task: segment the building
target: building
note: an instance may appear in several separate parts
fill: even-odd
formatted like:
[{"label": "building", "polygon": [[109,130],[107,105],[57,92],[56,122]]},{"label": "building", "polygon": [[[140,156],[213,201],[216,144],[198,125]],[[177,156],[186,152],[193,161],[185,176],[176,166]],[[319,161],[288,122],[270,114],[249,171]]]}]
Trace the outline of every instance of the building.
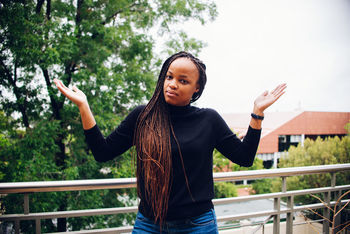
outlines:
[{"label": "building", "polygon": [[[350,120],[350,112],[325,112],[303,111],[296,111],[294,112],[277,112],[265,113],[265,118],[262,125],[262,134],[257,154],[259,158],[264,159],[264,165],[267,169],[272,166],[277,167],[277,161],[285,151],[287,151],[291,145],[303,144],[305,138],[316,139],[318,136],[322,138],[338,136],[341,137],[346,135],[347,133],[345,126]],[[223,114],[222,116],[231,129],[239,135],[245,135],[250,119],[250,113],[241,113],[239,114]]]}]

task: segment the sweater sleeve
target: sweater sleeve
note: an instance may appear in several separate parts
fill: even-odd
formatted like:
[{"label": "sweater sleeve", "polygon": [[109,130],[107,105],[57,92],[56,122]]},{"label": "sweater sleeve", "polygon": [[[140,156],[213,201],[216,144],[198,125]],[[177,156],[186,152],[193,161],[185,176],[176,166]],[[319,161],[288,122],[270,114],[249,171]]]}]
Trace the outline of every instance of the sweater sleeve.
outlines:
[{"label": "sweater sleeve", "polygon": [[138,106],[130,113],[110,135],[105,138],[102,134],[98,126],[96,125],[90,129],[84,131],[87,143],[92,152],[94,157],[96,161],[100,162],[104,162],[112,159],[120,155],[129,149],[133,144],[133,139],[134,131],[137,119],[142,110],[143,110],[144,106]]},{"label": "sweater sleeve", "polygon": [[257,150],[260,140],[261,130],[254,129],[249,126],[248,130],[246,135],[242,141],[232,132],[226,123],[218,113],[216,113],[216,119],[217,126],[215,126],[216,132],[216,149],[226,157],[233,162],[241,166],[248,167],[252,166]]}]

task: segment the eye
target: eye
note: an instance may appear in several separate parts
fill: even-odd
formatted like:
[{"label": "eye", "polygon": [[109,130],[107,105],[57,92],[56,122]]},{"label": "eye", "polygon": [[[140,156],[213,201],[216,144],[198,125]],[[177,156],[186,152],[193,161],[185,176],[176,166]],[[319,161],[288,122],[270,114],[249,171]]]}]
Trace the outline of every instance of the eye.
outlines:
[{"label": "eye", "polygon": [[180,83],[184,84],[188,84],[189,82],[186,80],[182,79],[181,78]]},{"label": "eye", "polygon": [[172,76],[171,75],[167,75],[166,74],[165,79],[168,80],[172,79]]}]

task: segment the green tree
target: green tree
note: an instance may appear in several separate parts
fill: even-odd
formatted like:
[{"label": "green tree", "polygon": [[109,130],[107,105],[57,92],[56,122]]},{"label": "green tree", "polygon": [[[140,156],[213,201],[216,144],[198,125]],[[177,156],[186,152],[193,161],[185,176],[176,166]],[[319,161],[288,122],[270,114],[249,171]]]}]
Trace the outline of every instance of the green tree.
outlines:
[{"label": "green tree", "polygon": [[213,166],[214,166],[213,170],[214,172],[231,171],[236,171],[253,170],[257,170],[262,169],[264,168],[263,164],[263,160],[260,159],[256,157],[254,160],[253,165],[250,167],[242,167],[232,162],[220,153],[219,151],[215,150],[214,149],[213,158]]},{"label": "green tree", "polygon": [[[306,139],[303,146],[300,144],[296,147],[292,146],[289,150],[287,156],[280,159],[279,168],[288,167],[312,166],[315,165],[340,164],[350,162],[350,141],[349,128],[350,124],[347,124],[346,128],[348,129],[348,135],[341,138],[337,137],[330,137],[323,139],[319,137],[315,140]],[[296,190],[309,188],[330,186],[331,176],[330,174],[314,174],[316,175],[295,176],[287,179],[287,190]],[[350,180],[350,172],[336,173],[337,185],[348,184]],[[314,199],[308,196],[306,197],[295,197],[295,202],[304,203],[314,200]],[[280,180],[272,186],[274,191],[280,191],[281,186],[281,182]]]},{"label": "green tree", "polygon": [[[232,162],[224,156],[218,151],[214,149],[213,160],[213,171],[215,172],[232,171],[255,170],[263,169],[263,162],[260,158],[255,158],[255,159],[252,166],[250,167],[242,167]],[[214,186],[215,198],[234,197],[238,195],[237,188],[234,183],[230,182],[219,182],[214,184]]]},{"label": "green tree", "polygon": [[214,190],[215,198],[221,198],[236,197],[238,194],[237,187],[231,182],[216,182],[214,186]]},{"label": "green tree", "polygon": [[[303,146],[300,144],[297,146],[291,146],[288,151],[288,155],[280,159],[278,167],[282,168],[289,167],[295,167],[319,165],[335,164],[350,163],[350,122],[345,127],[348,133],[345,137],[341,138],[337,137],[330,137],[323,139],[319,137],[315,140],[306,139]],[[287,190],[295,190],[319,187],[330,186],[331,175],[327,174],[314,174],[316,175],[311,175],[288,177],[287,182]],[[282,183],[280,179],[275,178],[273,179],[269,179],[257,180],[253,185],[253,189],[258,193],[264,193],[277,192],[281,191],[281,185]],[[350,180],[350,175],[349,171],[344,173],[338,173],[336,176],[338,185],[347,184]],[[295,197],[295,201],[301,203],[308,203],[316,200],[309,196],[304,197],[301,196]]]},{"label": "green tree", "polygon": [[[167,45],[176,45],[178,49],[185,49],[197,54],[205,43],[187,37],[182,31],[176,31],[172,25],[191,19],[199,20],[203,24],[208,20],[213,20],[217,14],[215,4],[211,1],[204,3],[198,0],[161,0],[157,1],[145,0],[78,0],[74,1],[56,0],[34,0],[2,1],[0,3],[0,97],[1,119],[0,148],[0,179],[4,182],[45,180],[64,180],[97,178],[134,176],[129,153],[111,162],[101,164],[95,162],[85,143],[79,115],[77,108],[53,87],[52,80],[58,77],[66,86],[75,85],[86,94],[97,121],[104,134],[110,133],[133,107],[149,98],[152,93],[160,63],[159,56],[153,52],[155,42],[150,29],[157,28],[160,35],[171,35]],[[78,192],[34,194],[30,196],[31,212],[36,212],[117,206],[121,204],[116,198],[116,191],[84,191]],[[82,218],[77,221],[58,218],[57,227],[49,220],[44,220],[43,231],[65,231],[67,227],[74,230],[93,225],[95,227],[112,226],[123,220],[101,216]],[[21,213],[22,196],[5,196],[3,203],[8,213]],[[33,229],[33,222],[22,222],[22,231],[29,232]],[[123,173],[113,171],[106,174],[100,172],[103,167],[120,168]],[[183,40],[173,43],[180,36]],[[131,196],[135,196],[135,192],[130,192]]]}]

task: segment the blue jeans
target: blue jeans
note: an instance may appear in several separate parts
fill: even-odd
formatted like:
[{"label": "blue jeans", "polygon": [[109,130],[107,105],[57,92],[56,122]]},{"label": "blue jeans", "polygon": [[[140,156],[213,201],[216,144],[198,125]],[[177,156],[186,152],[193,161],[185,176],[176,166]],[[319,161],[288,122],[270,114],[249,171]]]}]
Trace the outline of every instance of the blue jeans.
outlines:
[{"label": "blue jeans", "polygon": [[210,233],[217,234],[218,232],[216,217],[214,209],[213,209],[200,215],[192,218],[188,218],[179,220],[169,221],[165,221],[162,228],[161,232],[160,231],[160,226],[153,221],[144,216],[138,211],[133,231],[133,234],[147,233],[167,233]]}]

